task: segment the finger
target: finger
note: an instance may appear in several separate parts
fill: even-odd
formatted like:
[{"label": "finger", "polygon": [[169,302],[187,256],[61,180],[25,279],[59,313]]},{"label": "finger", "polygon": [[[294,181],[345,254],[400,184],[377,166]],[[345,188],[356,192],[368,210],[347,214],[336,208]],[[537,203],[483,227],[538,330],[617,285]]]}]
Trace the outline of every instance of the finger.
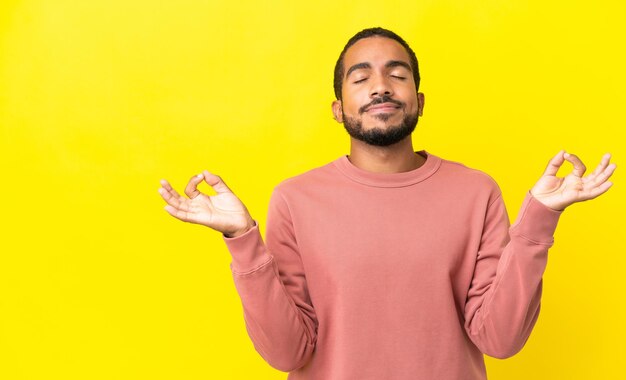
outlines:
[{"label": "finger", "polygon": [[185,189],[185,193],[191,200],[200,194],[200,192],[197,188],[198,184],[203,181],[203,174],[199,174],[192,177],[191,178],[188,183]]},{"label": "finger", "polygon": [[610,162],[611,154],[609,153],[607,153],[603,155],[603,156],[600,163],[594,171],[593,175],[594,174],[597,175],[604,171],[608,166]]},{"label": "finger", "polygon": [[167,181],[163,180],[161,183],[163,187],[159,189],[159,192],[163,198],[167,202],[174,205],[178,207],[180,203],[184,203],[187,199],[183,197],[174,189],[171,186]]},{"label": "finger", "polygon": [[169,206],[185,211],[189,211],[190,207],[187,203],[188,200],[184,198],[177,193],[173,189],[169,191],[163,188],[159,188],[159,193]]},{"label": "finger", "polygon": [[167,180],[163,179],[161,179],[160,182],[161,186],[167,190],[173,190],[172,186],[171,186]]},{"label": "finger", "polygon": [[230,189],[224,182],[220,177],[205,170],[203,173],[205,181],[218,193],[233,193]]},{"label": "finger", "polygon": [[596,187],[602,184],[608,180],[612,175],[616,169],[616,165],[614,164],[610,164],[598,175],[591,181],[585,185],[592,187],[590,188]]},{"label": "finger", "polygon": [[163,187],[159,189],[159,193],[163,196],[163,192],[167,192],[170,196],[176,198],[174,199],[182,200],[183,198],[177,191],[173,189],[171,185],[165,180],[161,180],[160,182],[162,186]]},{"label": "finger", "polygon": [[159,189],[159,193],[162,195],[166,194],[177,199],[182,199],[182,198],[178,192],[172,188],[172,186],[166,180],[162,179],[160,182],[162,187]]},{"label": "finger", "polygon": [[180,220],[187,222],[192,221],[191,216],[188,212],[178,209],[169,205],[165,207],[165,211],[166,211],[172,216]]},{"label": "finger", "polygon": [[566,151],[562,150],[550,160],[544,172],[544,176],[555,176],[562,165],[564,161],[564,154],[565,152]]},{"label": "finger", "polygon": [[572,174],[573,174],[578,177],[582,177],[584,174],[586,170],[585,166],[582,162],[576,155],[568,153],[565,153],[563,156],[565,160],[566,160],[573,164],[574,168]]},{"label": "finger", "polygon": [[613,183],[609,181],[602,183],[601,185],[590,190],[585,193],[585,200],[588,200],[593,199],[604,193],[609,190]]},{"label": "finger", "polygon": [[591,182],[595,181],[595,178],[599,175],[606,169],[609,164],[610,158],[611,157],[610,153],[606,153],[602,158],[600,163],[592,173],[583,178],[583,183]]}]

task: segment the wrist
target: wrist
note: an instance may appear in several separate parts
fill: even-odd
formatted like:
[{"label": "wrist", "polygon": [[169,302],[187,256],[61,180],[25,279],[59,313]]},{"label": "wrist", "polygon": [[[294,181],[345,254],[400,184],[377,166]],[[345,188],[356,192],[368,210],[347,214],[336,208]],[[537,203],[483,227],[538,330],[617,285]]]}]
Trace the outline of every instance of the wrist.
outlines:
[{"label": "wrist", "polygon": [[560,212],[564,211],[564,210],[568,205],[562,202],[554,201],[555,200],[546,199],[545,197],[537,196],[531,192],[531,196],[538,202],[544,206],[554,211]]},{"label": "wrist", "polygon": [[253,221],[255,220],[250,219],[245,227],[237,230],[231,233],[224,233],[224,236],[228,238],[235,238],[244,234],[254,227],[257,224]]}]

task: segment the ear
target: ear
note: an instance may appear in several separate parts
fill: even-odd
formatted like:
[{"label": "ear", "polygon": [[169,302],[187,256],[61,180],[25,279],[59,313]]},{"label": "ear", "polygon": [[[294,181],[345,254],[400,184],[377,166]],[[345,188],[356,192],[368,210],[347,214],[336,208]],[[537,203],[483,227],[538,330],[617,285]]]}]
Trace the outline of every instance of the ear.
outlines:
[{"label": "ear", "polygon": [[423,115],[423,110],[425,102],[425,98],[423,93],[419,92],[417,93],[418,107],[418,115],[421,116]]},{"label": "ear", "polygon": [[342,103],[341,100],[336,100],[332,102],[332,110],[334,118],[338,123],[343,123]]}]

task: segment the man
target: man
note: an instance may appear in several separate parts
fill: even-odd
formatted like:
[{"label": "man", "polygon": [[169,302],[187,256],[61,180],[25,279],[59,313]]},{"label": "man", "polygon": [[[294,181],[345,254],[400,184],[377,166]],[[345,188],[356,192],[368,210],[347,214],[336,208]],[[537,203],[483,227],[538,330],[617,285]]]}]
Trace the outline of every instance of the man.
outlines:
[{"label": "man", "polygon": [[[543,175],[526,196],[515,224],[511,227],[498,185],[488,175],[423,151],[413,152],[411,134],[424,107],[424,94],[419,93],[419,73],[414,52],[399,36],[383,28],[361,30],[349,41],[340,56],[335,71],[335,100],[332,106],[333,115],[351,135],[350,155],[282,182],[274,190],[270,201],[265,244],[249,211],[219,177],[206,171],[190,179],[183,198],[163,179],[160,193],[167,203],[166,212],[183,221],[202,224],[221,232],[233,258],[231,268],[243,308],[247,331],[260,355],[275,368],[290,372],[289,379],[486,379],[483,354],[505,359],[522,349],[537,319],[548,248],[562,210],[573,203],[594,198],[608,190],[612,183],[607,181],[615,169],[607,153],[593,173],[584,177],[585,167],[577,157],[562,151],[551,159]],[[565,159],[574,165],[573,171],[563,179],[555,176]],[[218,194],[209,197],[196,189],[204,179]]]}]

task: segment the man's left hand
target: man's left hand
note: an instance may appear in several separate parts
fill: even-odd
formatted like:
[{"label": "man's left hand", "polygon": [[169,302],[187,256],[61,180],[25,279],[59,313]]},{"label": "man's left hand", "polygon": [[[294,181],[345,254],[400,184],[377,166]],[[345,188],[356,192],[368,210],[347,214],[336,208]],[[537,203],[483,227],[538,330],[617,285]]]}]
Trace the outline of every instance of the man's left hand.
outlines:
[{"label": "man's left hand", "polygon": [[[563,150],[550,160],[543,175],[531,190],[531,194],[538,200],[546,206],[552,209],[561,211],[571,204],[595,198],[604,193],[612,186],[612,182],[608,181],[616,168],[615,163],[609,164],[611,156],[609,153],[605,154],[600,163],[593,173],[583,177],[586,168],[582,161],[575,155],[567,153]],[[556,176],[557,172],[565,161],[569,161],[574,167],[571,173],[562,178]]]}]

